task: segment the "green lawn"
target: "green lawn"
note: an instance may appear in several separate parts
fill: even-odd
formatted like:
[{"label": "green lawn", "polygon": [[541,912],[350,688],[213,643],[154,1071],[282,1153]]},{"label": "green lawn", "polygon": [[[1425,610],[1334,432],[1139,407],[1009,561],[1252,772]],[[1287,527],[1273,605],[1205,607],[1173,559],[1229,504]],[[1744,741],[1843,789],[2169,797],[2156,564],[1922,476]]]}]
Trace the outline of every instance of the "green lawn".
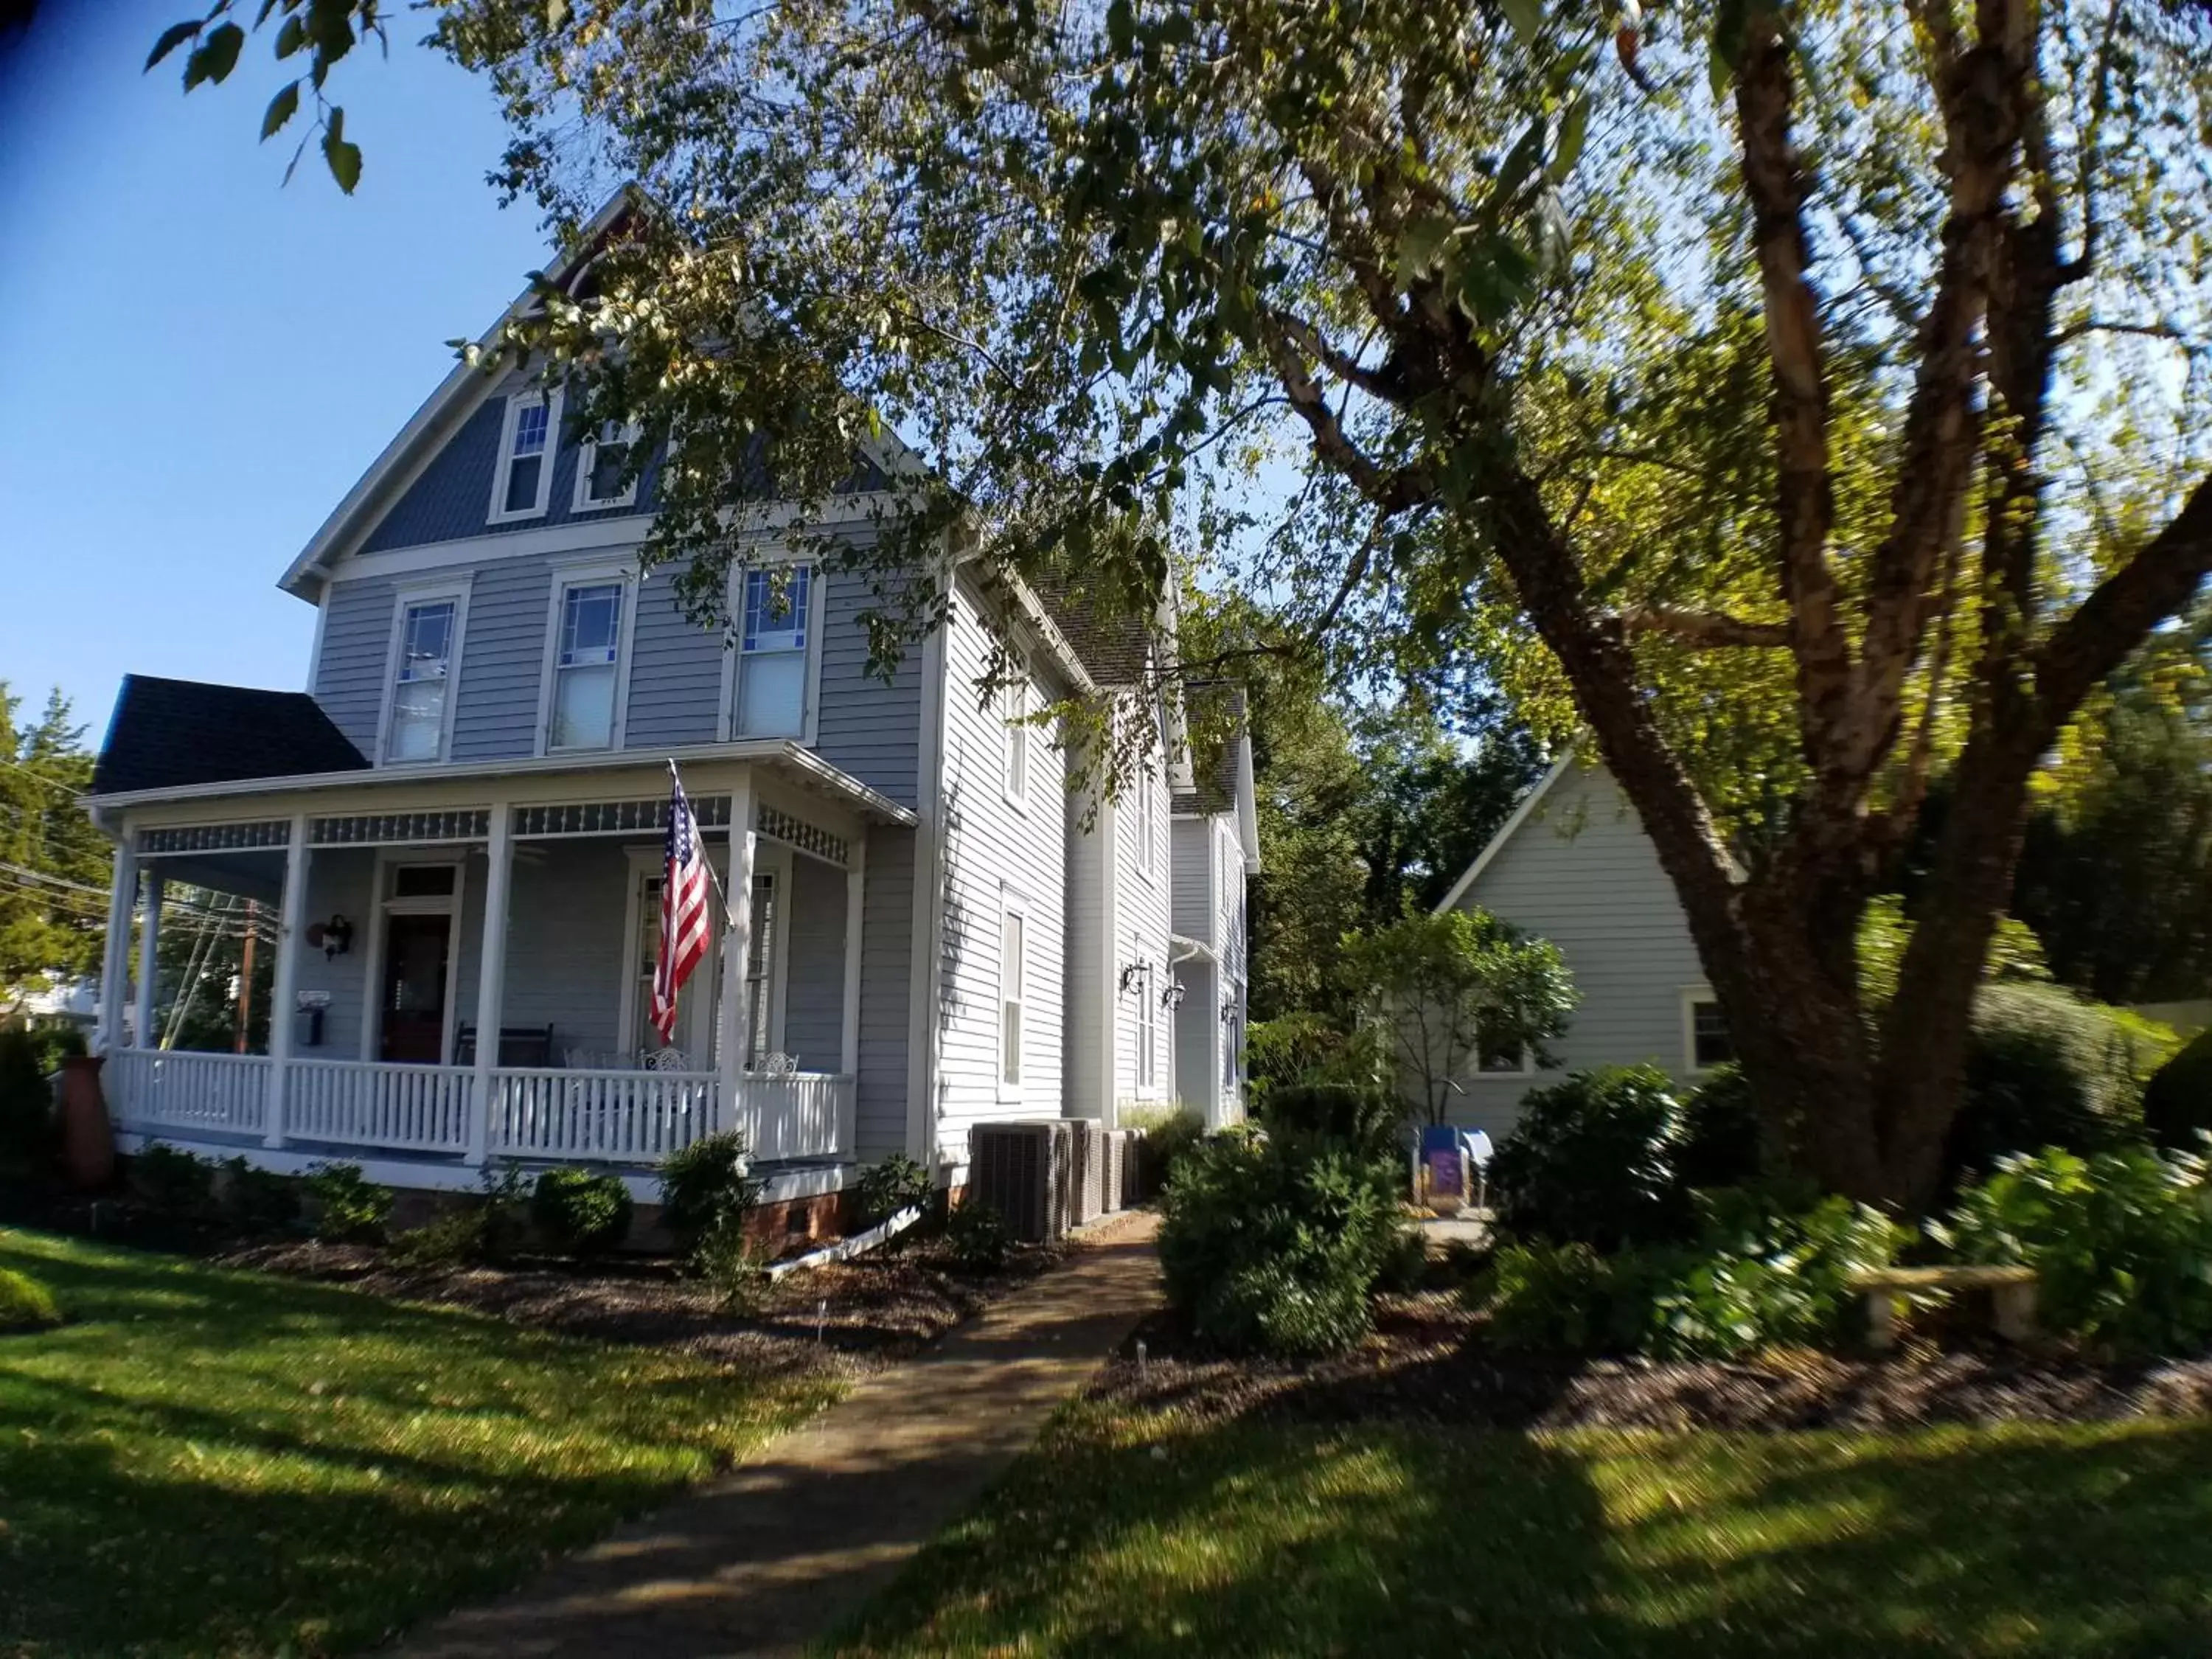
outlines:
[{"label": "green lawn", "polygon": [[2212,1425],[1863,1434],[1524,1436],[1483,1430],[1328,1429],[1260,1424],[1192,1431],[1088,1405],[1063,1412],[1042,1447],[971,1517],[931,1546],[836,1650],[850,1654],[1498,1656],[1498,1659],[1583,1659],[1588,1656],[2200,1655],[2212,1652]]},{"label": "green lawn", "polygon": [[392,1304],[340,1290],[0,1229],[0,1265],[31,1272],[54,1290],[74,1322],[48,1333],[0,1337],[0,1656],[332,1653],[364,1648],[401,1625],[517,1581],[546,1553],[572,1547],[720,1465],[822,1401],[821,1387],[762,1383],[683,1353],[541,1337],[467,1314]]}]

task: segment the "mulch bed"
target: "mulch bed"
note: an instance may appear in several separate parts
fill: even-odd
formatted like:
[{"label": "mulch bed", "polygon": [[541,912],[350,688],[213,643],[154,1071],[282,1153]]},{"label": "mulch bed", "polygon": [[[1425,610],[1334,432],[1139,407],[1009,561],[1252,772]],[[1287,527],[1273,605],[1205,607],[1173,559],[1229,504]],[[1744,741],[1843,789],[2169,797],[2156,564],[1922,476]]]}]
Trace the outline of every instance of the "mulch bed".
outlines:
[{"label": "mulch bed", "polygon": [[[1164,1314],[1150,1320],[1092,1384],[1092,1398],[1210,1421],[1240,1417],[1336,1424],[1376,1421],[1525,1429],[1602,1428],[1772,1430],[1900,1428],[1938,1423],[2064,1422],[2196,1415],[2212,1412],[2212,1360],[2122,1367],[2000,1346],[1906,1346],[1893,1356],[1855,1358],[1797,1350],[1745,1362],[1660,1362],[1506,1356],[1486,1350],[1480,1316],[1448,1291],[1382,1298],[1376,1332],[1349,1353],[1308,1363],[1230,1358],[1209,1352]],[[1135,1351],[1139,1340],[1147,1351],[1140,1370]]]},{"label": "mulch bed", "polygon": [[848,1376],[887,1365],[911,1353],[1057,1261],[1062,1252],[1043,1247],[1019,1247],[1004,1270],[986,1275],[960,1271],[938,1242],[923,1238],[897,1249],[787,1274],[743,1310],[728,1309],[711,1287],[683,1273],[666,1258],[623,1256],[591,1266],[527,1258],[501,1266],[404,1267],[377,1248],[296,1241],[244,1247],[217,1255],[222,1264],[339,1284],[378,1296],[464,1308],[532,1329],[612,1341],[678,1347],[736,1364],[779,1374],[825,1372]]}]

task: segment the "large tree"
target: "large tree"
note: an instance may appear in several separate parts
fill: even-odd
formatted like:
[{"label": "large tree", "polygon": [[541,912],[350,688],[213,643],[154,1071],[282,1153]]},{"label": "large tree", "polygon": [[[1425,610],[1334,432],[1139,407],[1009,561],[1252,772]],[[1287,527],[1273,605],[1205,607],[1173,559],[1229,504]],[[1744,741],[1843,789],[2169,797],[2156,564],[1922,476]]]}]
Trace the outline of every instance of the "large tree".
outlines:
[{"label": "large tree", "polygon": [[[1287,636],[1355,672],[1504,684],[1560,735],[1578,725],[1633,801],[1674,886],[1761,1105],[1808,1170],[1844,1192],[1912,1204],[1931,1193],[1959,1088],[1978,965],[2009,887],[2030,778],[2080,702],[2212,568],[2212,506],[2200,380],[2212,222],[2212,18],[2199,0],[1743,0],[1644,22],[1633,0],[1303,4],[1297,0],[448,0],[434,40],[490,79],[515,131],[497,177],[573,233],[616,180],[641,180],[645,206],[590,275],[510,328],[507,344],[565,373],[584,421],[632,417],[677,446],[650,553],[688,564],[692,598],[711,611],[754,524],[727,504],[762,486],[817,511],[881,423],[902,438],[876,556],[886,571],[947,533],[976,562],[1139,608],[1161,590],[1177,539],[1222,557],[1285,611]],[[374,0],[264,0],[280,60],[302,71],[264,125],[317,118],[331,169],[350,189],[362,158],[324,100],[331,63],[382,16]],[[1941,769],[1951,789],[1899,994],[1879,1012],[1861,1004],[1852,939]],[[175,33],[190,82],[228,74],[244,40],[227,1]],[[928,621],[943,591],[939,574],[886,591],[881,645]]]}]

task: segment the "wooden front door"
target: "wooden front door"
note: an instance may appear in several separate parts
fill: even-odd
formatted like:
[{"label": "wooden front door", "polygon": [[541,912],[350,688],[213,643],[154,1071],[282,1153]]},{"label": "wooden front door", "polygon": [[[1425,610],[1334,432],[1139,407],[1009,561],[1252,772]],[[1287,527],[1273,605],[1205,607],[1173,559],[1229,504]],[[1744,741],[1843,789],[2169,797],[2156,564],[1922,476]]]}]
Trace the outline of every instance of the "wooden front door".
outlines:
[{"label": "wooden front door", "polygon": [[446,1060],[445,1017],[453,917],[444,914],[416,915],[398,914],[387,917],[383,975],[380,1056],[384,1060],[441,1063]]}]

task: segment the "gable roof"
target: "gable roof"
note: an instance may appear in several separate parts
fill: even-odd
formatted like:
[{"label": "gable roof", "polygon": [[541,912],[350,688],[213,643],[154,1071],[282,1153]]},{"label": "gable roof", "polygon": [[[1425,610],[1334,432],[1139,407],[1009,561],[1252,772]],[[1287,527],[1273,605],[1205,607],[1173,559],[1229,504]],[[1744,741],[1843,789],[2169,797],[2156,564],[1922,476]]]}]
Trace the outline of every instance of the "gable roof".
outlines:
[{"label": "gable roof", "polygon": [[1478,878],[1533,812],[1549,791],[1577,761],[1577,750],[1571,746],[1545,775],[1524,794],[1514,811],[1433,910],[1439,915],[1455,908]]},{"label": "gable roof", "polygon": [[1227,733],[1209,769],[1194,773],[1191,787],[1176,790],[1171,796],[1171,811],[1178,814],[1211,815],[1232,811],[1237,804],[1241,747],[1247,740],[1245,694],[1241,687],[1194,685],[1188,689],[1190,696],[1217,698],[1227,718]]},{"label": "gable roof", "polygon": [[95,766],[91,792],[94,795],[249,779],[367,769],[368,762],[307,693],[255,689],[126,674]]},{"label": "gable roof", "polygon": [[1152,640],[1145,619],[1134,613],[1110,609],[1055,574],[1040,573],[1025,584],[1095,682],[1107,685],[1130,685],[1143,681],[1152,659]]}]

